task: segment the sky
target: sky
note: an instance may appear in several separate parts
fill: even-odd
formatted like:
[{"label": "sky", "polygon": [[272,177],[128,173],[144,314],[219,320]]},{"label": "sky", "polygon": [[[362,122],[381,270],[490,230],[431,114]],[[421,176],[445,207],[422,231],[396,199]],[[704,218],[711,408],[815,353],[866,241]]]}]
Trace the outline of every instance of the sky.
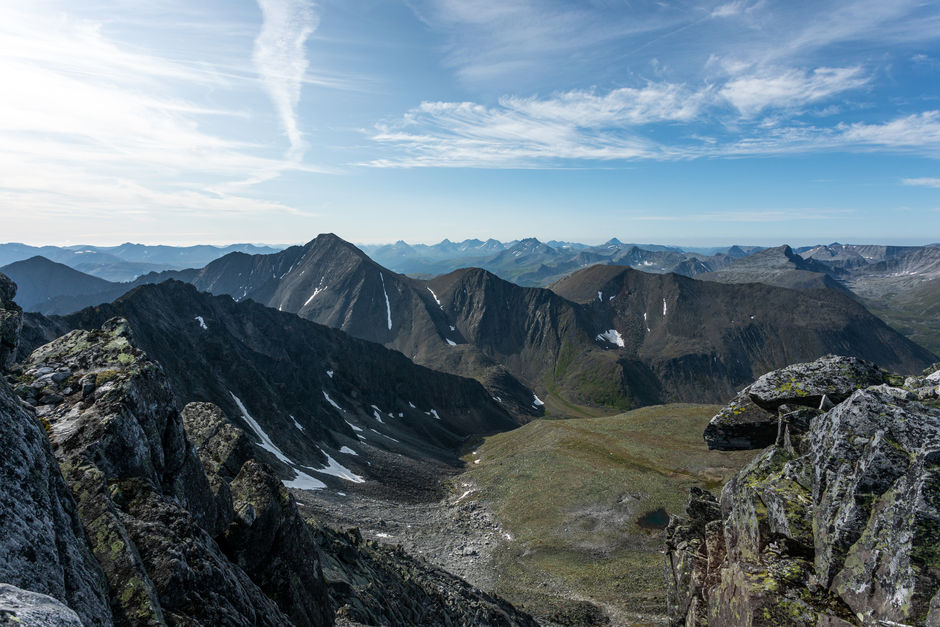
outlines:
[{"label": "sky", "polygon": [[325,231],[359,243],[529,237],[597,243],[609,240],[680,245],[856,243],[921,244],[940,241],[940,1],[664,0],[320,0],[88,0],[0,0],[0,240],[35,244],[200,243],[302,243]]}]

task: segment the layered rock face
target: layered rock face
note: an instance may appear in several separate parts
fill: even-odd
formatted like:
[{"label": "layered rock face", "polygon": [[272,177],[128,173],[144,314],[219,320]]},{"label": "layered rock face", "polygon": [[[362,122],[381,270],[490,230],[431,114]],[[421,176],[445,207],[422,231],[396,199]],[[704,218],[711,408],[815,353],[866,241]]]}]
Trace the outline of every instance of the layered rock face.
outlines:
[{"label": "layered rock face", "polygon": [[[742,425],[749,420],[760,435],[751,441],[752,449],[765,444],[764,426],[776,419],[777,433],[770,445],[723,488],[720,501],[707,492],[694,489],[685,519],[673,518],[667,530],[666,569],[670,617],[676,625],[940,625],[940,430],[939,387],[931,372],[903,381],[859,360],[829,356],[809,364],[800,364],[767,374],[709,424],[708,443],[747,449]],[[747,401],[752,418],[736,422],[729,418]]]},{"label": "layered rock face", "polygon": [[[139,625],[182,624],[289,625],[292,621],[220,548],[212,536],[224,529],[231,515],[213,492],[194,448],[187,439],[162,370],[133,345],[125,321],[114,318],[97,331],[74,331],[36,350],[23,365],[24,377],[34,380],[17,390],[49,426],[49,437],[64,476],[76,500],[81,520],[93,551],[108,580],[114,623]],[[324,620],[297,624],[327,624]]]},{"label": "layered rock face", "polygon": [[[30,608],[37,604],[46,605],[36,598],[48,595],[71,607],[77,620],[89,626],[111,624],[107,582],[86,539],[72,494],[62,477],[42,424],[33,413],[21,405],[7,381],[0,378],[0,512],[0,581],[10,586],[0,586],[0,622],[11,621],[37,615]],[[4,297],[15,292],[15,287],[0,274],[0,324],[6,324],[5,329],[17,329],[19,313]],[[16,346],[16,335],[4,338],[4,347]],[[18,589],[37,593],[35,597]]]}]

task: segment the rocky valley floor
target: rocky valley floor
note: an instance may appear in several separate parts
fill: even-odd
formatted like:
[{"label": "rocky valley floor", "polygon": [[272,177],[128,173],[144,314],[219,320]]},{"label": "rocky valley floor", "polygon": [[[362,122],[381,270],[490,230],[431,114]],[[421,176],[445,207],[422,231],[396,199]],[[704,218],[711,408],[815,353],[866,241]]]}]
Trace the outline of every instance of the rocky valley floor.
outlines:
[{"label": "rocky valley floor", "polygon": [[444,480],[445,497],[435,502],[401,504],[345,491],[294,492],[303,512],[339,528],[358,527],[364,537],[386,545],[400,545],[405,551],[462,577],[479,588],[495,592],[536,617],[543,625],[667,624],[661,532],[671,514],[681,513],[691,486],[715,489],[754,456],[749,452],[708,451],[700,435],[718,407],[708,405],[664,405],[606,417],[563,420],[538,420],[515,431],[490,437],[465,455],[466,471]]}]

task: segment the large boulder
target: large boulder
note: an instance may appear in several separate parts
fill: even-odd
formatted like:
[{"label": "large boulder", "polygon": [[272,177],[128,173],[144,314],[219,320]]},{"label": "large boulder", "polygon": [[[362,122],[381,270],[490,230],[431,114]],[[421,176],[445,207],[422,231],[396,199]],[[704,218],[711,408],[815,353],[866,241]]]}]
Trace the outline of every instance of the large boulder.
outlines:
[{"label": "large boulder", "polygon": [[940,624],[940,411],[909,400],[884,386],[857,392],[813,426],[810,457],[813,474],[813,502],[816,575],[821,583],[830,587],[857,613],[873,620]]},{"label": "large boulder", "polygon": [[[670,616],[675,625],[860,625],[893,624],[940,626],[940,432],[940,410],[922,402],[921,388],[901,389],[880,382],[901,378],[871,370],[862,362],[840,367],[841,359],[826,358],[809,369],[801,365],[762,377],[765,389],[774,381],[789,381],[789,389],[840,401],[825,413],[796,402],[807,396],[764,393],[763,402],[779,411],[779,437],[723,487],[718,518],[700,491],[691,495],[688,520],[672,520],[666,534],[666,564]],[[865,379],[878,383],[845,395],[848,389]],[[842,374],[823,375],[835,366]]]},{"label": "large boulder", "polygon": [[283,608],[295,625],[321,625],[330,623],[333,614],[319,560],[319,550],[312,528],[305,523],[293,498],[270,467],[255,461],[252,457],[252,446],[242,430],[229,422],[220,408],[210,403],[190,403],[181,411],[187,433],[194,443],[218,498],[227,499],[234,516],[218,539],[225,553],[257,583],[266,594]]},{"label": "large boulder", "polygon": [[775,442],[778,432],[778,418],[776,412],[767,411],[752,401],[747,388],[711,419],[704,432],[703,437],[709,449],[726,450],[743,450],[763,448]]},{"label": "large boulder", "polygon": [[873,363],[854,357],[827,355],[812,362],[796,364],[764,374],[748,388],[748,395],[759,406],[772,411],[785,404],[820,407],[825,396],[831,403],[838,403],[846,399],[856,390],[884,382],[887,373]]}]

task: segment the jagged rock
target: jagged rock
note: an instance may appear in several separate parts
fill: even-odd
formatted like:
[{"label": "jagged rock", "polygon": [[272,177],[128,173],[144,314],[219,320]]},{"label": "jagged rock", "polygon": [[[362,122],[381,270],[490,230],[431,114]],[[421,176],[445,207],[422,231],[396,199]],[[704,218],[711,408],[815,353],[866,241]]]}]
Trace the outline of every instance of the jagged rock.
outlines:
[{"label": "jagged rock", "polygon": [[221,541],[225,551],[260,587],[286,611],[295,625],[327,625],[332,619],[326,584],[320,567],[318,547],[312,531],[302,519],[293,498],[270,468],[253,460],[248,460],[230,485],[235,511],[235,520]]},{"label": "jagged rock", "polygon": [[161,368],[135,347],[125,321],[112,318],[98,331],[74,331],[36,350],[24,365],[25,371],[39,377],[48,376],[46,369],[68,365],[74,379],[83,380],[94,374],[95,390],[84,398],[79,390],[55,406],[41,406],[36,411],[49,425],[49,435],[64,476],[77,501],[79,514],[95,555],[108,579],[115,624],[145,625],[180,624],[287,625],[291,621],[219,548],[209,533],[220,526],[217,502],[195,450],[187,438]]},{"label": "jagged rock", "polygon": [[[823,392],[842,401],[827,412],[779,404],[781,437],[730,480],[722,489],[720,518],[703,524],[700,504],[710,500],[697,491],[690,500],[689,521],[672,520],[666,534],[666,563],[670,617],[675,625],[873,625],[877,624],[940,625],[940,437],[940,411],[919,402],[915,393],[882,383],[886,377],[881,372],[878,383],[844,398],[837,384]],[[821,388],[820,368],[791,368],[785,381],[814,395]],[[709,535],[719,525],[724,533]]]},{"label": "jagged rock", "polygon": [[744,389],[736,398],[711,419],[704,432],[704,439],[709,449],[728,450],[741,450],[763,448],[775,442],[778,432],[778,420],[777,415],[764,409],[753,402],[748,394],[748,388]]},{"label": "jagged rock", "polygon": [[181,413],[187,433],[196,445],[215,492],[228,500],[231,521],[220,538],[222,548],[230,558],[249,574],[265,593],[287,611],[295,625],[317,625],[330,624],[332,612],[319,561],[318,548],[311,528],[303,521],[293,498],[270,468],[252,459],[252,446],[244,432],[229,422],[220,408],[210,403],[189,403]]},{"label": "jagged rock", "polygon": [[21,588],[49,595],[68,605],[79,615],[86,626],[111,624],[107,582],[86,539],[71,492],[63,479],[42,425],[32,414],[22,407],[6,382],[0,379],[0,505],[0,580]]},{"label": "jagged rock", "polygon": [[811,459],[814,473],[813,492],[816,536],[815,565],[820,583],[831,586],[857,614],[876,620],[940,624],[940,607],[930,606],[940,586],[940,411],[915,402],[905,401],[884,389],[874,388],[858,392],[813,426]]},{"label": "jagged rock", "polygon": [[58,600],[50,596],[22,589],[3,583],[0,587],[0,627],[26,626],[37,627],[82,627],[82,622],[77,614]]},{"label": "jagged rock", "polygon": [[715,544],[714,539],[721,536],[720,524],[721,512],[717,499],[706,491],[693,486],[686,510],[687,520],[672,516],[665,532],[666,540],[665,562],[667,586],[667,606],[670,616],[684,616],[690,625],[707,625],[707,607],[703,599],[703,590],[713,584],[716,570],[709,567],[717,567],[721,560],[695,559],[705,555],[714,556],[707,546]]},{"label": "jagged rock", "polygon": [[245,462],[253,458],[253,448],[250,441],[242,430],[227,420],[221,408],[211,403],[197,402],[187,404],[182,410],[181,415],[187,435],[196,447],[199,456],[210,479],[215,475],[229,481],[233,480]]},{"label": "jagged rock", "polygon": [[812,362],[791,365],[765,374],[748,388],[749,397],[758,405],[768,410],[776,410],[780,405],[789,404],[819,408],[825,397],[833,403],[839,403],[847,398],[856,390],[884,382],[887,373],[874,364],[858,358],[832,355],[827,355]]},{"label": "jagged rock", "polygon": [[17,289],[16,284],[5,275],[0,272],[0,371],[11,364],[16,355],[22,324],[22,310],[14,301]]},{"label": "jagged rock", "polygon": [[325,575],[330,584],[330,595],[337,610],[337,625],[409,625],[433,627],[443,626],[504,627],[535,627],[539,624],[531,617],[500,598],[477,589],[458,577],[408,555],[400,546],[390,547],[364,540],[356,528],[342,532],[320,525],[316,531]]}]

